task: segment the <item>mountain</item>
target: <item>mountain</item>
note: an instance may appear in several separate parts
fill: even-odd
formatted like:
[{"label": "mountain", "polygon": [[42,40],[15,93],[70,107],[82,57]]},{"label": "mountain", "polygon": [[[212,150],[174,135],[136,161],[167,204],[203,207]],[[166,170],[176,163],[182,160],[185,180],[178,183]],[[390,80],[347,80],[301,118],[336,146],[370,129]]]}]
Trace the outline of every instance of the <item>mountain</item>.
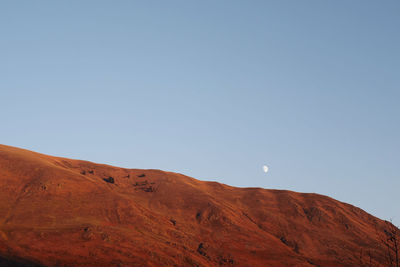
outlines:
[{"label": "mountain", "polygon": [[156,170],[128,169],[78,160],[49,156],[0,144],[0,266],[232,266],[371,266],[388,266],[388,251],[381,241],[385,236],[385,231],[393,226],[353,206],[322,195],[256,188],[238,188],[214,182],[200,181],[181,174]]}]

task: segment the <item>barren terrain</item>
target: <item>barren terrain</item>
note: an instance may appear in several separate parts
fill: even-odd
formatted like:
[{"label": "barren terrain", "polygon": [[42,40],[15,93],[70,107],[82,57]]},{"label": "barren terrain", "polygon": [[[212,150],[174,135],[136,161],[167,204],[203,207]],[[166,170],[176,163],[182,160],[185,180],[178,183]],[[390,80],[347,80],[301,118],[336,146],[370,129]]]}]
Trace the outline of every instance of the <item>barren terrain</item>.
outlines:
[{"label": "barren terrain", "polygon": [[20,266],[227,266],[360,266],[363,262],[377,266],[386,266],[386,250],[380,241],[381,235],[388,224],[356,207],[322,195],[256,188],[238,188],[214,182],[205,182],[180,174],[158,170],[126,169],[84,161],[49,156],[0,144],[0,265]]}]

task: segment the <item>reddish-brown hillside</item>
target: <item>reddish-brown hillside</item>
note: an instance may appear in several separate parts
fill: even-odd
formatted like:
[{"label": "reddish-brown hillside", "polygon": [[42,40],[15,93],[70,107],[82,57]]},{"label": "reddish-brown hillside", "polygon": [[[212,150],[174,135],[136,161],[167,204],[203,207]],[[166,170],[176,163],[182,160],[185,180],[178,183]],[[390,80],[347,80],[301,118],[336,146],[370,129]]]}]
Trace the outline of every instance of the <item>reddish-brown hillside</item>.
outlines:
[{"label": "reddish-brown hillside", "polygon": [[287,191],[256,188],[237,188],[214,182],[204,182],[180,174],[155,170],[127,169],[83,161],[49,156],[0,144],[0,264],[14,266],[114,266],[217,266],[221,265],[244,266],[360,266],[360,259],[369,264],[370,260],[374,266],[385,266],[386,250],[379,240],[387,224],[358,208],[318,194],[306,194]]}]

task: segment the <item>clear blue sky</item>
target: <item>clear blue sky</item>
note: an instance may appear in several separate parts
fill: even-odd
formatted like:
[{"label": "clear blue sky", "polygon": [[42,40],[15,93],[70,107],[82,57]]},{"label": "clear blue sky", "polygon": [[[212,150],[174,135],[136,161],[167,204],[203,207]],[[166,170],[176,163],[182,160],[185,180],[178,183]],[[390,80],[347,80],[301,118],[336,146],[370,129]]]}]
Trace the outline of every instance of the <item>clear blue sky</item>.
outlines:
[{"label": "clear blue sky", "polygon": [[[400,118],[400,1],[339,0],[333,1],[306,0],[302,1],[95,1],[0,1],[0,142],[48,154],[88,160],[133,168],[153,168],[180,172],[202,180],[214,180],[236,186],[274,188],[321,193],[358,206],[379,217],[400,223]],[[271,167],[267,175],[262,170],[263,163]]]}]

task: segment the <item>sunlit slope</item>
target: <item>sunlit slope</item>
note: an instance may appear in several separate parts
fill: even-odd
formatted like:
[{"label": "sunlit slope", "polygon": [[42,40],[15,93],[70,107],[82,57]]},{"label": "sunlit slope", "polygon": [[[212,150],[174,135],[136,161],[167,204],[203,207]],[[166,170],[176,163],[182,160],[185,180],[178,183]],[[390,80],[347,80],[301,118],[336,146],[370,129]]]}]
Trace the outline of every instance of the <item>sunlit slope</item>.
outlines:
[{"label": "sunlit slope", "polygon": [[380,234],[386,226],[384,222],[355,207],[321,195],[255,188],[237,188],[213,182],[204,182],[180,174],[155,170],[125,169],[83,161],[48,156],[17,148],[0,145],[0,263],[32,265],[37,264],[48,266],[65,266],[73,263],[77,266],[215,266],[223,265],[246,266],[358,266],[361,260],[369,263],[369,254],[374,265],[385,266],[386,252],[380,241]]}]

